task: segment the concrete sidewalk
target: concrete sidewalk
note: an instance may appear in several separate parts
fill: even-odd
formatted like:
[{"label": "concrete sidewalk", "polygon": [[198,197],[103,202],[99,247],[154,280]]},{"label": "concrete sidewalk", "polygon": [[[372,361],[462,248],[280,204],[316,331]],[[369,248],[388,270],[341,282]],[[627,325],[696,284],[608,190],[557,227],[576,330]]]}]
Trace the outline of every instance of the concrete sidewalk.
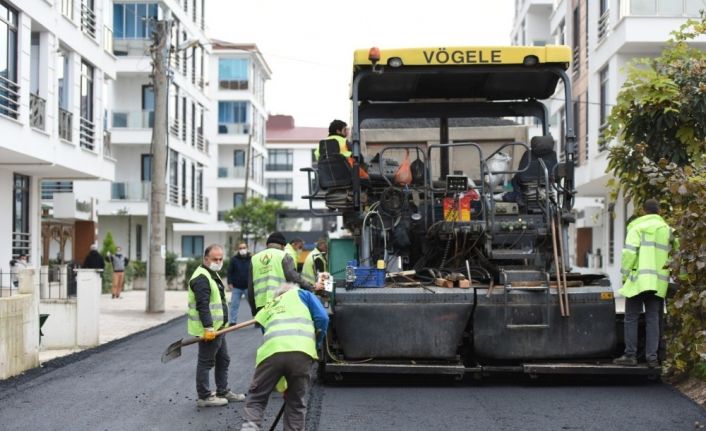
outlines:
[{"label": "concrete sidewalk", "polygon": [[[146,291],[133,291],[122,292],[122,299],[112,299],[110,294],[101,294],[99,326],[99,345],[154,327],[185,314],[187,307],[187,291],[165,291],[165,311],[161,313],[146,313]],[[83,350],[83,349],[54,349],[50,350],[40,350],[39,355],[40,363]]]}]

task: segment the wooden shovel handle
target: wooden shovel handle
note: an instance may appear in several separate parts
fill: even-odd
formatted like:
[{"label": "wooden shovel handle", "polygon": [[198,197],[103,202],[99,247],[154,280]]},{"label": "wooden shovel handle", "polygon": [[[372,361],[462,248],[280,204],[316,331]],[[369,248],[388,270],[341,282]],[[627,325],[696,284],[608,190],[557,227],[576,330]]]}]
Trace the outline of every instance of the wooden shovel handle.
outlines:
[{"label": "wooden shovel handle", "polygon": [[[230,332],[250,326],[256,323],[256,319],[253,319],[216,331],[216,336],[218,336]],[[202,340],[202,337],[190,337],[192,338],[183,339],[180,345],[185,346],[190,345],[198,342]]]}]

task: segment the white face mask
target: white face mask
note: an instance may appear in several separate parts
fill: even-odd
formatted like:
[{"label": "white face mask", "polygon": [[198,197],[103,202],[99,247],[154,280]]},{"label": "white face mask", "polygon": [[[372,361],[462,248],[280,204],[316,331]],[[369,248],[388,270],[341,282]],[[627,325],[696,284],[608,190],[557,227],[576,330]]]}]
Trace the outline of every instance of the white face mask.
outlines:
[{"label": "white face mask", "polygon": [[209,264],[209,269],[212,271],[216,272],[220,271],[222,267],[222,263],[214,263],[216,262]]},{"label": "white face mask", "polygon": [[238,251],[241,256],[246,256],[248,252],[247,249],[241,249],[239,250]]}]

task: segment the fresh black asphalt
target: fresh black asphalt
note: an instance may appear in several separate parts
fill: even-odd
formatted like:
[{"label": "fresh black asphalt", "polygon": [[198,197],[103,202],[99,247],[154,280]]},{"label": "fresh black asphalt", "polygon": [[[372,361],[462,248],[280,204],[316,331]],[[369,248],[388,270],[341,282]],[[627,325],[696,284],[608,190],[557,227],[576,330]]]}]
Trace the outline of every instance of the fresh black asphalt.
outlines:
[{"label": "fresh black asphalt", "polygon": [[[525,379],[493,379],[479,383],[458,383],[436,379],[419,380],[367,378],[349,378],[337,386],[314,385],[309,402],[308,430],[631,430],[693,430],[706,423],[706,412],[666,384],[619,381],[576,381],[571,379],[531,382]],[[159,357],[167,345],[185,335],[186,319],[180,318],[167,324],[97,348],[50,362],[19,377],[0,382],[0,430],[216,430],[239,429],[242,419],[242,403],[234,403],[226,407],[202,409],[196,407],[194,376],[197,350],[195,346],[184,347],[182,356],[164,365]],[[253,371],[255,350],[262,336],[258,329],[248,328],[227,335],[231,358],[230,385],[235,392],[246,392]],[[281,398],[277,397],[268,406],[266,430],[281,404]]]}]

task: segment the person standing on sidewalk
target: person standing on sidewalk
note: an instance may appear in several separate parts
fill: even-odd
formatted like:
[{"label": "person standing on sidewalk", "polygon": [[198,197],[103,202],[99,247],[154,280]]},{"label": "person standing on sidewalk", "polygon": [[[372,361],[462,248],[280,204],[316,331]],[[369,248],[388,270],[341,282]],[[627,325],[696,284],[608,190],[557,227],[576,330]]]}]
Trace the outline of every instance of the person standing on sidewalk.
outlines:
[{"label": "person standing on sidewalk", "polygon": [[647,363],[650,368],[659,367],[658,350],[661,334],[660,330],[663,316],[663,304],[670,278],[670,272],[667,266],[671,251],[679,246],[673,234],[673,230],[659,214],[659,202],[655,199],[647,199],[642,208],[645,215],[637,218],[629,224],[621,261],[621,271],[623,278],[623,287],[617,291],[626,297],[624,325],[625,350],[624,355],[614,360],[614,364],[632,366],[637,365],[638,320],[644,304],[646,327],[646,341],[645,354]]},{"label": "person standing on sidewalk", "polygon": [[105,262],[103,257],[98,250],[96,244],[92,244],[90,247],[90,251],[84,260],[82,267],[88,269],[103,270],[105,266]]},{"label": "person standing on sidewalk", "polygon": [[117,246],[115,255],[108,254],[109,258],[113,267],[112,292],[112,298],[120,298],[124,283],[124,272],[129,262],[129,258],[123,255],[121,247]]},{"label": "person standing on sidewalk", "polygon": [[251,272],[248,281],[248,292],[247,297],[253,316],[273,298],[276,290],[285,282],[296,283],[302,288],[310,291],[323,290],[323,284],[319,283],[315,285],[305,280],[296,270],[296,264],[292,257],[284,251],[286,240],[283,234],[279,232],[273,232],[266,241],[267,248],[254,255],[251,260]]},{"label": "person standing on sidewalk", "polygon": [[240,431],[252,431],[260,429],[263,417],[270,395],[282,378],[286,379],[284,418],[284,430],[291,431],[303,430],[305,425],[306,405],[305,399],[310,386],[310,372],[313,362],[318,359],[317,346],[321,346],[327,331],[329,319],[319,300],[310,292],[300,289],[295,285],[286,282],[278,288],[272,301],[268,302],[254,317],[264,329],[263,342],[257,350],[255,371],[244,408],[244,422]]},{"label": "person standing on sidewalk", "polygon": [[[227,348],[225,335],[216,336],[215,332],[225,326],[228,319],[228,308],[225,296],[225,287],[218,273],[222,267],[224,256],[224,249],[219,244],[212,244],[205,249],[203,263],[194,272],[189,280],[188,299],[188,311],[187,330],[190,335],[204,338],[199,343],[196,373],[197,407],[225,406],[230,401],[243,401],[246,395],[233,393],[228,387],[228,370],[230,359]],[[210,370],[215,367],[215,373],[216,393],[212,393],[209,388],[209,378]]]},{"label": "person standing on sidewalk", "polygon": [[241,242],[235,255],[231,257],[228,269],[228,284],[231,291],[230,315],[229,324],[236,325],[241,298],[245,294],[247,299],[248,276],[250,272],[251,262],[251,256],[248,250],[247,244]]}]

